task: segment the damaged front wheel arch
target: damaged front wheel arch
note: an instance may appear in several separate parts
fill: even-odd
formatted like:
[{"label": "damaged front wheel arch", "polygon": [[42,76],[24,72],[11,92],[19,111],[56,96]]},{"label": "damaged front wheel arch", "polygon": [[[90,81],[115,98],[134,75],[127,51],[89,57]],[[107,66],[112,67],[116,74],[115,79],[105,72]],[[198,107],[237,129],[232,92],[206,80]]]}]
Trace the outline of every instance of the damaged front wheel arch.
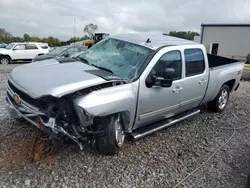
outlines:
[{"label": "damaged front wheel arch", "polygon": [[97,135],[96,136],[96,145],[97,149],[101,154],[112,155],[117,154],[124,143],[125,135],[124,127],[122,124],[121,118],[119,113],[111,115],[104,117],[102,117],[98,119],[96,127],[98,131],[101,131],[101,133]]}]

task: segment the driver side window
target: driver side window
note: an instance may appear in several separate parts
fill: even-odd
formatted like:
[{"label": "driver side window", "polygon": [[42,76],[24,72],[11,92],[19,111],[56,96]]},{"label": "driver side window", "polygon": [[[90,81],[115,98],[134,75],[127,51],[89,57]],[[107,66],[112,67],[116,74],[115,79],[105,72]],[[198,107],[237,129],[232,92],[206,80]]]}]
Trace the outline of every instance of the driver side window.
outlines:
[{"label": "driver side window", "polygon": [[172,68],[175,70],[174,79],[174,80],[178,80],[181,79],[182,65],[181,52],[177,50],[173,51],[171,51],[164,54],[158,61],[152,70],[150,74],[153,76],[160,77],[164,77],[164,72],[166,69],[167,68]]},{"label": "driver side window", "polygon": [[23,44],[18,44],[12,49],[17,50],[25,50],[25,45]]}]

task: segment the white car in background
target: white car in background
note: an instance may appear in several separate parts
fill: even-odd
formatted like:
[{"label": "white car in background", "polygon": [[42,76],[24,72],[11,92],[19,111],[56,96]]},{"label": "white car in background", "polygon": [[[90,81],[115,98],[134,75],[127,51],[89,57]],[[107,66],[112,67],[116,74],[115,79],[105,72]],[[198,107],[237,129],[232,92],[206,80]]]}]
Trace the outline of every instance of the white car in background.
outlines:
[{"label": "white car in background", "polygon": [[49,48],[50,49],[47,43],[29,42],[25,42],[23,43],[11,43],[4,48],[2,49],[0,49],[0,64],[8,64],[12,62],[31,62],[34,57],[38,55],[43,55],[49,52]]}]

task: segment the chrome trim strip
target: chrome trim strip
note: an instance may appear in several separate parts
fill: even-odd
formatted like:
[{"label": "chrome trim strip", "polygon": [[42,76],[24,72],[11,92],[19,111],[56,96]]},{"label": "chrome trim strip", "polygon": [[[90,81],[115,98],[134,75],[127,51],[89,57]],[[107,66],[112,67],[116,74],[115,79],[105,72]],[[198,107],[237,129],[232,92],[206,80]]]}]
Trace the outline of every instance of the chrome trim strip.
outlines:
[{"label": "chrome trim strip", "polygon": [[17,109],[11,102],[8,96],[6,97],[8,101],[8,106],[9,104],[12,109],[13,109],[22,117],[33,125],[40,129],[39,125],[38,124],[27,117],[19,111]]},{"label": "chrome trim strip", "polygon": [[152,116],[156,116],[155,115],[167,113],[169,111],[176,109],[180,107],[180,104],[176,104],[178,105],[175,105],[165,108],[158,110],[157,110],[150,112],[139,115],[139,121],[149,118]]},{"label": "chrome trim strip", "polygon": [[[22,107],[26,109],[26,110],[30,110],[27,112],[30,113],[41,115],[45,115],[44,113],[39,111],[39,109],[29,104],[22,99],[21,98],[22,104],[21,102],[20,107]],[[10,87],[9,86],[8,84],[7,87],[7,91],[10,95],[12,98],[15,93],[16,92],[12,91]]]},{"label": "chrome trim strip", "polygon": [[202,100],[203,96],[201,96],[194,98],[183,102],[182,101],[181,106],[184,106],[189,104],[193,102],[195,102],[201,100]]}]

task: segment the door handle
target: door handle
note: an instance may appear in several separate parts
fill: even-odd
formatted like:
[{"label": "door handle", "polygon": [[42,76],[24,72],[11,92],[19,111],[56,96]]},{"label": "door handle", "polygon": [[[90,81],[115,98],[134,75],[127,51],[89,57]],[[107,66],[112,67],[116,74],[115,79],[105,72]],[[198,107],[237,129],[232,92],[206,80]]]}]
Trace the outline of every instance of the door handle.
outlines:
[{"label": "door handle", "polygon": [[208,81],[204,79],[203,79],[199,81],[199,84],[202,85]]},{"label": "door handle", "polygon": [[174,93],[177,93],[183,89],[184,88],[178,86],[172,90]]}]

